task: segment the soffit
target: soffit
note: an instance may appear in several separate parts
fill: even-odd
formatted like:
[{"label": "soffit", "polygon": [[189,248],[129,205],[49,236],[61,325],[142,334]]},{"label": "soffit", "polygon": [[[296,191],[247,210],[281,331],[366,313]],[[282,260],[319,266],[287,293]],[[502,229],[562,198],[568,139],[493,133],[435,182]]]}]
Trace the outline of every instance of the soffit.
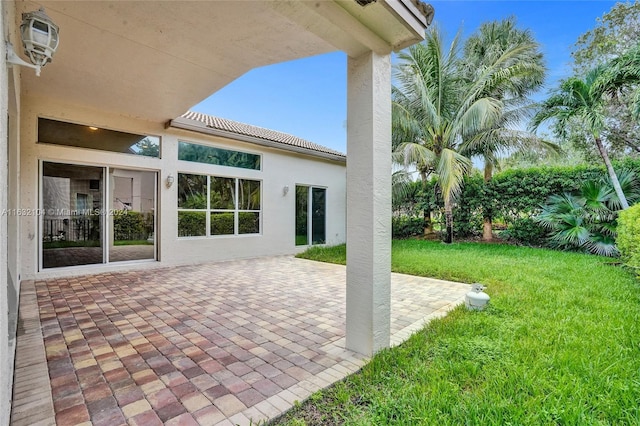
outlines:
[{"label": "soffit", "polygon": [[[355,55],[370,50],[391,50],[398,42],[386,38],[407,39],[416,38],[409,27],[402,33],[400,20],[383,4],[369,5],[365,15],[354,17],[353,1],[248,1],[62,1],[16,2],[17,15],[43,7],[60,29],[60,44],[52,62],[43,69],[41,77],[36,77],[31,69],[21,69],[23,95],[47,97],[69,104],[107,111],[129,117],[159,122],[177,117],[199,102],[250,70],[262,66],[339,50]],[[19,44],[15,32],[11,38],[18,51]],[[375,31],[371,28],[376,25],[382,25]]]}]

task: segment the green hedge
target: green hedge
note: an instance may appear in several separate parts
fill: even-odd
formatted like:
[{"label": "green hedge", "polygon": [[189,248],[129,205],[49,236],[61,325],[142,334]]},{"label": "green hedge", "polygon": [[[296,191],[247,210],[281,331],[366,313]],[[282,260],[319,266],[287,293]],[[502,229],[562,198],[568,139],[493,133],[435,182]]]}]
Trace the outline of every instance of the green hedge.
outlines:
[{"label": "green hedge", "polygon": [[[465,177],[463,189],[454,206],[454,231],[456,239],[482,235],[483,216],[488,213],[495,223],[499,222],[506,227],[504,236],[518,243],[529,245],[543,245],[545,232],[540,225],[533,222],[531,218],[538,214],[550,195],[577,192],[584,181],[600,179],[607,174],[604,166],[580,166],[576,167],[545,167],[522,169],[512,169],[496,174],[489,183],[485,183],[483,178],[479,173]],[[413,191],[411,197],[396,203],[394,207],[397,213],[408,212],[407,217],[417,217],[422,215],[422,211],[426,208],[435,213],[436,218],[440,217],[443,210],[443,202],[436,189],[437,181],[432,181],[425,185],[419,184],[422,188],[418,191]],[[627,159],[613,164],[616,170],[626,169],[634,171],[636,176],[640,176],[640,159]]]},{"label": "green hedge", "polygon": [[419,236],[423,234],[424,228],[424,222],[423,218],[419,217],[403,216],[393,216],[392,219],[392,234],[394,238],[408,238],[414,236]]},{"label": "green hedge", "polygon": [[128,211],[121,214],[114,215],[113,219],[114,235],[114,241],[133,240],[147,240],[153,231],[153,216],[138,212],[132,211]]},{"label": "green hedge", "polygon": [[618,219],[617,236],[616,242],[622,258],[627,265],[640,270],[640,204],[636,204],[628,209],[620,212]]},{"label": "green hedge", "polygon": [[206,212],[192,212],[180,211],[178,214],[178,237],[199,236],[204,236],[206,233]]},{"label": "green hedge", "polygon": [[230,212],[231,213],[211,213],[211,235],[234,235],[234,213]]}]

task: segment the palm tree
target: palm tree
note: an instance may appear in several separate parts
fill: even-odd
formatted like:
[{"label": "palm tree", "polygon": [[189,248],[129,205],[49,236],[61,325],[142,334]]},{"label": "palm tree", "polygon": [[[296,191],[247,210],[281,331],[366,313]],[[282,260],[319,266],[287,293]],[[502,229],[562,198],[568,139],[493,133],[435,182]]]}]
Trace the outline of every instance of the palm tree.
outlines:
[{"label": "palm tree", "polygon": [[399,62],[395,74],[398,84],[392,88],[394,145],[394,160],[408,168],[414,166],[424,183],[430,177],[437,177],[438,187],[444,203],[446,226],[445,242],[451,243],[453,238],[453,204],[462,187],[464,175],[471,169],[471,161],[457,151],[463,140],[468,139],[485,129],[491,128],[501,115],[503,104],[500,100],[485,95],[484,89],[496,76],[497,67],[490,67],[471,83],[465,81],[460,70],[459,49],[459,34],[455,37],[448,50],[444,49],[441,35],[437,27],[433,26],[427,33],[425,42],[413,46],[399,54]]},{"label": "palm tree", "polygon": [[[565,250],[580,249],[595,254],[607,256],[614,256],[618,254],[616,246],[616,222],[621,206],[609,179],[601,179],[594,181],[587,181],[582,184],[578,192],[573,194],[566,193],[549,197],[541,212],[533,219],[549,231],[549,244],[553,247]],[[640,188],[633,172],[628,170],[624,170],[619,173],[620,183],[631,201],[637,201],[640,197]]]},{"label": "palm tree", "polygon": [[[546,146],[540,140],[530,133],[521,131],[517,128],[525,118],[530,118],[534,103],[526,98],[543,84],[546,70],[538,44],[529,30],[517,29],[515,16],[499,21],[494,21],[482,24],[476,34],[472,35],[464,44],[463,69],[467,79],[472,81],[479,77],[486,69],[497,66],[495,79],[485,86],[483,94],[501,100],[504,104],[502,115],[492,128],[485,131],[464,142],[461,147],[461,153],[470,157],[479,156],[484,159],[484,181],[489,182],[492,178],[494,167],[498,165],[499,154],[533,145]],[[483,240],[488,241],[492,240],[492,214],[488,208],[484,213]]]},{"label": "palm tree", "polygon": [[617,196],[623,209],[627,209],[629,205],[610,160],[601,135],[606,125],[607,118],[604,113],[607,100],[623,91],[635,86],[634,107],[635,117],[640,116],[640,90],[636,87],[640,82],[640,46],[607,64],[596,67],[587,73],[584,79],[577,77],[572,77],[561,82],[560,86],[550,98],[543,102],[540,109],[533,119],[531,125],[534,131],[544,122],[551,119],[557,120],[559,136],[566,136],[565,130],[571,122],[575,120],[582,124],[592,137],[599,153],[605,165]]}]

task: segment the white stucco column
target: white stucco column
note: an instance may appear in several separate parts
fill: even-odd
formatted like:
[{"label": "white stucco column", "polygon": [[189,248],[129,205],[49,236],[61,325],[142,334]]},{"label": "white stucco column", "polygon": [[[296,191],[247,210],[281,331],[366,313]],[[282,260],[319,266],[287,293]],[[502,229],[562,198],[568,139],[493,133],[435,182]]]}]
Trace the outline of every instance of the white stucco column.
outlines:
[{"label": "white stucco column", "polygon": [[389,54],[379,54],[370,52],[355,58],[348,58],[348,119],[347,142],[347,278],[346,301],[346,348],[368,356],[388,346],[390,341],[390,287],[391,241],[391,70]]}]

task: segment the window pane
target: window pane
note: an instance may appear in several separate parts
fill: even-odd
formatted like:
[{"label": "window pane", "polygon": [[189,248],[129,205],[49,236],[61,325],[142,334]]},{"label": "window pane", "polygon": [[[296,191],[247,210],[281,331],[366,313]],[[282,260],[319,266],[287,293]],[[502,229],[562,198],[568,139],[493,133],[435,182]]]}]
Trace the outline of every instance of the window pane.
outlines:
[{"label": "window pane", "polygon": [[207,205],[206,193],[207,183],[207,177],[202,175],[184,174],[179,172],[178,177],[178,207],[188,209],[206,209]]},{"label": "window pane", "polygon": [[256,234],[260,232],[260,213],[256,212],[239,212],[239,234]]},{"label": "window pane", "polygon": [[202,236],[206,236],[206,212],[200,212],[178,211],[178,237]]},{"label": "window pane", "polygon": [[260,170],[261,157],[258,155],[208,146],[185,142],[179,142],[179,151],[178,156],[179,160],[234,167],[250,169],[256,170]]},{"label": "window pane", "polygon": [[111,178],[110,195],[112,213],[108,219],[113,230],[110,234],[109,262],[145,259],[155,259],[155,205],[157,173],[148,171],[111,168],[110,173]]},{"label": "window pane", "polygon": [[248,180],[244,180],[240,179],[239,181],[238,208],[240,210],[260,210],[260,181]]},{"label": "window pane", "polygon": [[38,142],[108,151],[154,157],[159,157],[160,151],[160,138],[155,136],[142,135],[110,130],[47,119],[38,118]]},{"label": "window pane", "polygon": [[42,208],[45,213],[42,219],[42,268],[49,268],[103,263],[102,233],[103,227],[102,190],[104,186],[103,168],[77,165],[44,162],[42,180]]},{"label": "window pane", "polygon": [[296,245],[308,245],[308,228],[307,224],[308,218],[308,187],[304,186],[296,186],[296,221],[295,225],[296,239]]},{"label": "window pane", "polygon": [[233,210],[235,207],[234,203],[235,183],[235,179],[233,178],[210,177],[210,209],[218,209]]},{"label": "window pane", "polygon": [[312,244],[324,244],[326,241],[325,224],[326,194],[326,190],[322,188],[312,188]]},{"label": "window pane", "polygon": [[234,218],[235,214],[232,212],[212,212],[211,215],[211,235],[234,235]]}]

